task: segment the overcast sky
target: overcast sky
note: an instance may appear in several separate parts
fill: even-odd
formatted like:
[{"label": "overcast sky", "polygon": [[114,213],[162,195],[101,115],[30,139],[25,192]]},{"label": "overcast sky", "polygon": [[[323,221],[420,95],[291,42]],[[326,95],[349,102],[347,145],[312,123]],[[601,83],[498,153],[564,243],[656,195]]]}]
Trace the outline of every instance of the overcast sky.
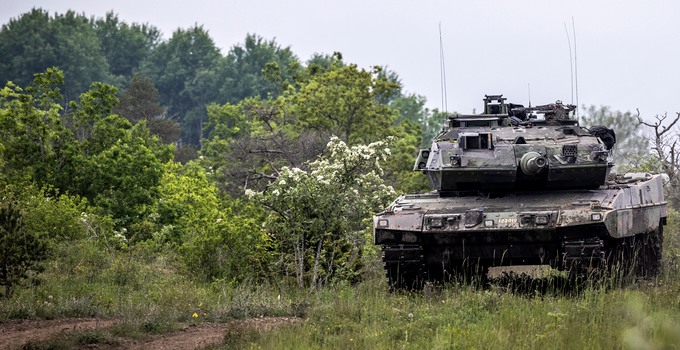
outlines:
[{"label": "overcast sky", "polygon": [[241,0],[237,1],[177,0],[155,1],[133,0],[99,1],[69,0],[0,0],[0,24],[35,7],[41,7],[53,14],[71,9],[89,16],[101,17],[112,10],[125,22],[147,23],[158,27],[168,39],[177,28],[188,28],[196,24],[203,25],[224,55],[234,44],[242,43],[247,33],[255,33],[267,39],[275,38],[280,46],[288,46],[305,62],[314,53],[342,52],[346,61],[366,68],[379,64],[398,73],[406,90],[427,97],[429,108],[442,108],[438,26],[441,21],[446,72],[448,110],[469,113],[475,108],[479,113],[484,94],[504,94],[511,102],[527,104],[530,84],[532,105],[545,104],[560,99],[566,103],[572,102],[569,51],[565,22],[572,36],[571,18],[575,20],[579,101],[581,105],[605,105],[621,111],[640,109],[642,116],[651,117],[657,114],[680,112],[680,19],[680,0],[615,1],[575,0],[566,1],[548,0],[427,1],[395,0],[386,1],[356,0],[325,1],[317,0]]}]

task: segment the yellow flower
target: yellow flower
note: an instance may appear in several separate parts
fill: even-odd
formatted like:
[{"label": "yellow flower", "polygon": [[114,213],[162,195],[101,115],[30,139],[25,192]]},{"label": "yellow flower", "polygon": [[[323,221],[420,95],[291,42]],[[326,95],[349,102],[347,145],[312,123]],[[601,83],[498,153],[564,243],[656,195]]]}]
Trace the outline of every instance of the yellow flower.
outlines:
[{"label": "yellow flower", "polygon": [[193,318],[198,318],[198,315],[195,311],[192,315]]}]

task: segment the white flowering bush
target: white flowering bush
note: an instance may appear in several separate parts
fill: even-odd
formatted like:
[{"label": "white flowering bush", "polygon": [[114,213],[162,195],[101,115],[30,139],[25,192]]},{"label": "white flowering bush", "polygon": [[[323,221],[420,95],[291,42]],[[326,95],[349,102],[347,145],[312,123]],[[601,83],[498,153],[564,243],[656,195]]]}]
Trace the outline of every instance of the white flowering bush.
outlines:
[{"label": "white flowering bush", "polygon": [[264,227],[270,235],[280,255],[280,270],[284,275],[295,276],[298,285],[315,288],[334,279],[351,280],[358,278],[363,244],[362,233],[367,226],[367,220],[374,212],[379,211],[394,194],[392,187],[384,184],[381,163],[386,161],[390,153],[388,146],[389,140],[350,147],[338,138],[333,136],[327,146],[327,153],[319,159],[308,164],[308,170],[292,167],[281,168],[279,177],[262,193],[247,190],[245,195],[256,199],[272,211]]}]

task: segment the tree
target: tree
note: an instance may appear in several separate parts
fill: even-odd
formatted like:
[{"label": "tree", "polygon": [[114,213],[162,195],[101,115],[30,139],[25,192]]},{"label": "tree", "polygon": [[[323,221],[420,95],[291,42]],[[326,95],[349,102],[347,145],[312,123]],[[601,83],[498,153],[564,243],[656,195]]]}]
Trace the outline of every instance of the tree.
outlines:
[{"label": "tree", "polygon": [[62,15],[57,14],[53,17],[49,16],[48,12],[41,9],[34,9],[27,13],[22,15],[17,19],[11,19],[8,24],[3,25],[0,35],[0,82],[12,81],[20,85],[28,85],[32,80],[35,73],[43,72],[50,67],[56,66],[69,77],[69,82],[64,87],[62,93],[69,99],[73,99],[81,93],[87,90],[91,82],[98,81],[105,82],[109,80],[107,59],[102,52],[99,40],[88,18],[70,11]]},{"label": "tree", "polygon": [[370,214],[382,208],[394,190],[383,183],[381,165],[391,153],[385,141],[379,141],[366,145],[349,146],[338,138],[333,136],[328,144],[328,151],[322,158],[307,164],[307,171],[298,168],[286,167],[282,168],[277,179],[263,192],[248,191],[247,195],[254,198],[272,211],[264,226],[280,256],[278,270],[282,276],[293,275],[297,284],[301,287],[316,288],[334,280],[356,281],[363,244],[362,234]]},{"label": "tree", "polygon": [[78,152],[72,133],[63,124],[61,118],[61,95],[58,87],[64,82],[62,72],[54,68],[48,68],[46,72],[36,74],[33,84],[24,89],[10,82],[0,93],[0,142],[3,146],[2,176],[13,181],[25,180],[34,181],[40,186],[49,185],[60,185],[59,179],[66,176]]},{"label": "tree", "polygon": [[93,20],[92,24],[95,32],[100,42],[101,50],[106,58],[109,68],[109,73],[119,81],[127,80],[141,64],[152,52],[160,42],[161,36],[159,30],[155,27],[145,24],[128,24],[119,20],[118,16],[112,12],[107,12],[104,18],[100,18]]},{"label": "tree", "polygon": [[332,135],[337,135],[352,144],[364,141],[371,142],[390,136],[398,136],[399,140],[395,145],[393,162],[388,165],[386,175],[390,182],[398,185],[400,191],[425,190],[425,180],[411,172],[414,156],[420,143],[421,130],[416,123],[396,122],[396,111],[382,102],[384,94],[390,94],[399,86],[380,77],[378,68],[371,72],[358,69],[356,65],[343,66],[339,59],[340,55],[336,53],[335,61],[330,63],[327,71],[320,68],[308,68],[298,76],[294,86],[290,85],[276,98],[253,98],[245,100],[237,105],[227,104],[223,106],[214,105],[209,108],[209,121],[206,126],[207,139],[203,141],[204,164],[216,171],[218,181],[225,190],[235,195],[242,193],[244,186],[261,190],[276,177],[283,166],[304,168],[307,162],[313,160],[325,151],[325,146]]},{"label": "tree", "polygon": [[672,208],[676,209],[680,208],[680,153],[679,136],[677,126],[680,119],[680,113],[677,113],[675,118],[668,120],[667,113],[662,116],[657,115],[654,122],[646,122],[637,114],[638,125],[643,125],[653,130],[652,150],[656,157],[656,167],[667,176],[667,181],[665,184],[667,199]]},{"label": "tree", "polygon": [[245,39],[243,45],[236,45],[232,47],[226,57],[226,79],[221,89],[221,95],[227,97],[226,101],[234,104],[249,97],[258,97],[265,98],[269,96],[276,97],[281,92],[280,87],[286,83],[292,83],[293,77],[302,68],[298,58],[294,55],[289,47],[283,48],[273,40],[268,41],[254,34],[248,34]]},{"label": "tree", "polygon": [[378,76],[382,68],[376,66],[372,72],[357,68],[353,63],[313,77],[308,83],[301,87],[294,100],[301,124],[314,130],[327,131],[340,137],[343,141],[351,143],[370,142],[383,138],[391,134],[391,127],[395,119],[395,113],[386,105],[379,102],[382,96],[391,94],[399,85]]},{"label": "tree", "polygon": [[142,65],[141,72],[152,80],[160,93],[162,105],[167,106],[167,112],[170,118],[179,120],[183,128],[182,139],[187,142],[198,145],[203,122],[208,120],[205,110],[206,105],[217,100],[219,89],[215,84],[224,79],[219,70],[219,63],[222,58],[212,39],[202,26],[195,26],[186,30],[178,29],[167,42],[162,42]]},{"label": "tree", "polygon": [[27,278],[31,272],[39,272],[41,268],[40,263],[46,258],[47,252],[47,242],[24,226],[24,214],[18,203],[10,196],[6,194],[1,198],[0,207],[0,285],[6,286],[4,296],[7,298],[11,297],[14,288],[23,279]]},{"label": "tree", "polygon": [[180,125],[174,120],[168,119],[164,108],[159,104],[160,95],[150,79],[139,74],[133,74],[127,88],[120,94],[120,102],[117,106],[113,108],[112,112],[120,116],[125,118],[133,124],[143,120],[147,121],[147,124],[152,135],[156,135],[165,143],[174,143],[179,141],[181,132]]},{"label": "tree", "polygon": [[[163,173],[162,165],[172,159],[172,148],[162,145],[158,139],[151,137],[145,123],[141,122],[133,126],[125,125],[128,121],[113,115],[102,120],[95,128],[102,130],[97,134],[119,133],[121,137],[108,143],[101,151],[89,157],[84,167],[81,185],[85,196],[95,205],[101,208],[104,214],[108,214],[113,217],[118,227],[128,227],[131,237],[136,233],[128,226],[137,222],[149,214],[152,206],[159,196],[159,186]],[[140,240],[149,237],[135,237]],[[120,120],[125,123],[118,124]]]},{"label": "tree", "polygon": [[422,143],[420,139],[421,131],[421,125],[408,120],[404,120],[394,128],[394,135],[396,139],[391,148],[391,153],[390,162],[384,165],[384,177],[385,181],[393,186],[397,193],[417,193],[426,192],[431,190],[426,175],[420,171],[413,171],[413,165],[415,161],[415,157],[419,151],[418,146]]},{"label": "tree", "polygon": [[168,161],[164,166],[156,212],[152,214],[158,226],[153,234],[153,239],[159,243],[177,247],[183,260],[192,272],[208,281],[223,279],[230,281],[238,281],[264,275],[267,263],[266,244],[266,235],[262,232],[263,210],[250,202],[218,197],[218,192],[205,169],[194,161],[184,165]]},{"label": "tree", "polygon": [[206,127],[209,138],[203,141],[204,148],[200,151],[204,158],[201,164],[212,169],[221,188],[235,196],[241,195],[245,187],[255,188],[261,191],[271,180],[276,178],[278,171],[284,166],[302,167],[305,162],[313,159],[324,151],[329,135],[318,131],[302,129],[294,109],[287,97],[279,96],[278,98],[263,100],[259,98],[246,99],[237,105],[213,105],[209,107],[210,119]]}]

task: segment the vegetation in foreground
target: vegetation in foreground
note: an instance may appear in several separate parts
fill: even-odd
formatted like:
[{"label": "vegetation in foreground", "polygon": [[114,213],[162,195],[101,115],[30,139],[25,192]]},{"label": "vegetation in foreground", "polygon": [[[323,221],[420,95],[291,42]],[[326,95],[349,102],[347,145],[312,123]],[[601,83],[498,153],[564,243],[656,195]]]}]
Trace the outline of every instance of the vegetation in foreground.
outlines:
[{"label": "vegetation in foreground", "polygon": [[52,340],[29,343],[32,348],[66,348],[88,344],[104,344],[115,346],[124,338],[140,339],[154,334],[175,331],[183,324],[195,324],[272,316],[298,316],[304,321],[264,333],[247,327],[226,331],[223,348],[435,348],[527,348],[602,349],[619,348],[644,349],[671,348],[680,344],[680,265],[677,232],[668,237],[664,273],[655,280],[642,280],[627,286],[612,286],[610,281],[572,293],[548,292],[511,293],[500,284],[485,288],[456,284],[427,288],[419,293],[390,293],[377,260],[366,261],[365,280],[355,285],[340,283],[313,291],[293,285],[216,282],[200,283],[183,276],[172,259],[157,259],[141,250],[119,255],[99,256],[86,240],[79,244],[61,247],[60,258],[48,266],[40,284],[16,291],[14,298],[0,301],[0,316],[3,321],[18,318],[97,317],[118,319],[123,322],[115,327],[79,333],[70,338],[58,337]]}]

